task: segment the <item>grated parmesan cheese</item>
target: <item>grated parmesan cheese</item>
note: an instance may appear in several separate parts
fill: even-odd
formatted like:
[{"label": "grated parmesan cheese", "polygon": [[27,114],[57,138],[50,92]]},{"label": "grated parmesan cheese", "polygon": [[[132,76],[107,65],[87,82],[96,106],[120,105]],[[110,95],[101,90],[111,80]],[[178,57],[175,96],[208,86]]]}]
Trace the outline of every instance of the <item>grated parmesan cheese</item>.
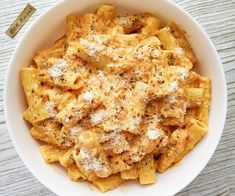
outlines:
[{"label": "grated parmesan cheese", "polygon": [[98,74],[97,75],[99,79],[104,79],[104,72],[100,70],[98,70]]},{"label": "grated parmesan cheese", "polygon": [[168,95],[167,101],[170,103],[176,103],[177,101],[176,96],[174,95],[170,95],[169,97]]},{"label": "grated parmesan cheese", "polygon": [[83,164],[81,165],[85,168],[84,169],[88,171],[88,170],[103,171],[107,171],[107,166],[100,161],[97,157],[99,157],[96,155],[98,155],[96,151],[92,151],[90,152],[84,148],[81,148],[79,154],[79,155],[83,160]]},{"label": "grated parmesan cheese", "polygon": [[119,124],[110,124],[112,125],[108,126],[109,130],[120,130],[120,128]]},{"label": "grated parmesan cheese", "polygon": [[92,101],[93,97],[92,93],[88,91],[88,92],[83,93],[83,99],[90,102]]},{"label": "grated parmesan cheese", "polygon": [[65,123],[69,122],[69,118],[67,116],[65,119],[64,117],[64,122],[67,122]]},{"label": "grated parmesan cheese", "polygon": [[67,65],[67,62],[63,59],[59,59],[56,63],[49,68],[48,73],[50,77],[55,78],[61,77],[65,72],[65,69]]},{"label": "grated parmesan cheese", "polygon": [[138,162],[145,156],[145,152],[142,152],[138,146],[134,146],[128,150],[128,152],[131,163]]},{"label": "grated parmesan cheese", "polygon": [[179,75],[178,79],[184,81],[187,79],[189,72],[189,70],[183,67],[177,66],[175,67],[176,73],[177,71]]},{"label": "grated parmesan cheese", "polygon": [[128,18],[121,16],[120,16],[116,19],[118,20],[115,20],[116,23],[121,26],[127,26],[131,24],[130,18],[129,20]]},{"label": "grated parmesan cheese", "polygon": [[159,138],[160,137],[159,130],[160,129],[150,129],[147,131],[147,135],[150,140],[155,140]]},{"label": "grated parmesan cheese", "polygon": [[85,148],[81,148],[79,154],[83,159],[90,159],[90,155],[89,154]]},{"label": "grated parmesan cheese", "polygon": [[136,117],[131,119],[129,124],[130,128],[130,130],[132,130],[136,128],[138,128],[136,127],[140,124],[141,118],[142,117]]},{"label": "grated parmesan cheese", "polygon": [[104,110],[100,110],[100,111],[90,114],[90,118],[91,122],[95,125],[99,124],[105,117],[105,113]]},{"label": "grated parmesan cheese", "polygon": [[98,45],[97,44],[97,43],[90,42],[87,40],[81,38],[80,40],[80,44],[85,47],[84,49],[87,54],[92,57],[93,56],[98,52],[101,51],[101,47]]},{"label": "grated parmesan cheese", "polygon": [[83,128],[79,125],[71,127],[70,126],[70,130],[71,136],[78,136],[79,133],[83,131]]},{"label": "grated parmesan cheese", "polygon": [[56,116],[56,112],[54,108],[54,106],[50,101],[46,101],[45,103],[45,107],[48,112],[49,112],[52,117]]},{"label": "grated parmesan cheese", "polygon": [[107,139],[107,143],[105,144],[104,149],[111,149],[113,153],[118,154],[119,154],[130,149],[129,143],[127,142],[125,137],[121,135],[119,130],[115,130],[110,133],[109,134]]},{"label": "grated parmesan cheese", "polygon": [[160,55],[159,49],[158,51],[155,47],[155,50],[153,47],[146,45],[142,46],[144,45],[141,45],[137,46],[134,53],[135,57],[139,60],[150,60],[148,59],[153,58],[155,59],[161,56]]},{"label": "grated parmesan cheese", "polygon": [[116,131],[114,131],[109,135],[109,139],[112,146],[114,146],[118,144],[121,140],[121,136],[119,132],[118,134]]},{"label": "grated parmesan cheese", "polygon": [[146,60],[147,58],[146,57],[146,53],[148,49],[148,46],[144,45],[145,46],[142,45],[140,45],[136,47],[135,53],[135,57],[139,60]]},{"label": "grated parmesan cheese", "polygon": [[100,45],[107,43],[108,39],[107,35],[88,35],[87,38],[88,41],[94,41]]},{"label": "grated parmesan cheese", "polygon": [[131,155],[131,160],[135,162],[139,162],[141,159],[141,157],[136,155],[132,156]]},{"label": "grated parmesan cheese", "polygon": [[177,90],[178,86],[178,85],[177,81],[172,82],[169,86],[170,93],[171,92]]},{"label": "grated parmesan cheese", "polygon": [[180,53],[178,54],[183,54],[183,49],[179,47],[177,48],[175,48],[175,52]]},{"label": "grated parmesan cheese", "polygon": [[154,58],[159,58],[161,56],[161,52],[160,54],[159,50],[155,50],[151,52],[151,56]]}]

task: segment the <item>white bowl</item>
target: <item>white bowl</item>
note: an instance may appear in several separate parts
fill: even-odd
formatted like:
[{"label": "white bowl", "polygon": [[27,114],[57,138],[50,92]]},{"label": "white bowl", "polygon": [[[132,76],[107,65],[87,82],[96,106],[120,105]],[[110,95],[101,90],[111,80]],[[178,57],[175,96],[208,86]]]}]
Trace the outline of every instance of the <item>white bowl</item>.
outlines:
[{"label": "white bowl", "polygon": [[[67,0],[59,3],[50,9],[40,17],[34,23],[28,30],[18,44],[11,60],[6,78],[5,87],[5,94],[4,98],[6,119],[10,136],[19,155],[25,164],[38,180],[48,188],[57,194],[70,196],[77,195],[84,195],[88,196],[93,195],[126,195],[130,196],[147,195],[173,195],[182,189],[192,181],[204,168],[214,152],[222,134],[226,113],[227,97],[225,77],[217,52],[211,41],[195,20],[184,11],[172,2],[164,0],[147,0],[143,1],[129,0],[111,0],[107,1],[99,0]],[[20,81],[19,72],[20,68],[29,65],[34,54],[40,49],[47,46],[64,33],[65,25],[65,16],[72,12],[83,13],[89,11],[93,11],[101,4],[106,2],[115,5],[118,9],[119,13],[128,12],[135,12],[146,11],[156,13],[163,19],[167,21],[174,21],[182,26],[188,33],[190,42],[200,63],[198,70],[202,75],[211,77],[212,83],[212,99],[209,120],[209,127],[207,135],[202,140],[183,160],[179,165],[170,169],[164,173],[157,175],[158,181],[155,185],[141,186],[136,183],[130,183],[121,187],[106,193],[101,193],[96,190],[91,190],[87,183],[76,183],[69,180],[65,171],[55,165],[48,165],[44,163],[39,151],[39,145],[28,133],[29,127],[22,117],[23,112],[26,108],[26,105],[23,91]]]}]

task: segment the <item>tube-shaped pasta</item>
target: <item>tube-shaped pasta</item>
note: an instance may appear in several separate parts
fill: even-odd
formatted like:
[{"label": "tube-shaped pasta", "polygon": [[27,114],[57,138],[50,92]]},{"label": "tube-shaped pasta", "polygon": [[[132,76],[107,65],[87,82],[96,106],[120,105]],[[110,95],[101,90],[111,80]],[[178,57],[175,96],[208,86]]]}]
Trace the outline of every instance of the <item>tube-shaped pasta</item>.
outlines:
[{"label": "tube-shaped pasta", "polygon": [[79,34],[78,17],[76,14],[71,14],[66,17],[66,41],[68,44],[78,38]]},{"label": "tube-shaped pasta", "polygon": [[86,132],[82,132],[79,137],[79,142],[80,146],[84,146],[86,148],[93,148],[98,146],[99,144],[97,134],[91,131],[84,131]]},{"label": "tube-shaped pasta", "polygon": [[185,146],[184,150],[179,156],[176,160],[176,162],[180,161],[190,150],[194,148],[194,147],[202,138],[205,134],[207,130],[207,125],[202,122],[194,118],[191,118],[189,121],[189,122],[186,127],[186,129],[188,136]]},{"label": "tube-shaped pasta", "polygon": [[185,91],[188,103],[188,106],[191,107],[195,107],[199,105],[201,105],[203,99],[204,91],[202,88],[186,88]]},{"label": "tube-shaped pasta", "polygon": [[175,38],[172,34],[171,32],[171,28],[170,27],[167,27],[160,29],[157,34],[164,48],[164,49],[169,50],[176,50],[174,49],[179,48],[179,46],[176,39]]},{"label": "tube-shaped pasta", "polygon": [[163,172],[167,170],[171,165],[175,163],[179,155],[184,151],[184,147],[186,142],[186,139],[188,135],[186,130],[184,129],[178,129],[172,133],[169,140],[169,143],[165,151],[161,156],[159,160],[158,166],[158,170],[159,172]]},{"label": "tube-shaped pasta", "polygon": [[184,30],[178,26],[173,22],[171,22],[169,26],[171,27],[171,31],[174,37],[176,38],[177,42],[182,49],[184,50],[185,54],[192,62],[193,63],[197,62],[196,61],[196,58],[193,52],[191,47],[188,42],[185,35],[186,35]]},{"label": "tube-shaped pasta", "polygon": [[116,11],[114,6],[110,5],[109,5],[103,4],[105,5],[101,5],[98,9],[97,8],[96,15],[103,19],[107,21],[108,20],[113,20],[116,16]]},{"label": "tube-shaped pasta", "polygon": [[199,82],[199,87],[203,89],[204,89],[203,99],[202,102],[201,106],[199,107],[198,114],[198,119],[203,122],[203,123],[208,124],[209,110],[211,95],[211,82],[209,78],[205,77],[200,77]]},{"label": "tube-shaped pasta", "polygon": [[158,18],[152,17],[148,17],[146,21],[145,22],[144,26],[141,30],[141,34],[146,35],[148,35],[154,33],[158,30],[160,29],[160,24],[161,26],[160,20],[156,19]]},{"label": "tube-shaped pasta", "polygon": [[74,162],[73,156],[72,152],[73,154],[73,150],[72,148],[70,149],[64,154],[58,158],[59,161],[62,166],[67,167],[73,164]]},{"label": "tube-shaped pasta", "polygon": [[50,163],[58,161],[60,156],[61,156],[67,151],[63,150],[62,150],[54,146],[50,145],[41,145],[40,147],[40,151],[44,160],[46,163]]}]

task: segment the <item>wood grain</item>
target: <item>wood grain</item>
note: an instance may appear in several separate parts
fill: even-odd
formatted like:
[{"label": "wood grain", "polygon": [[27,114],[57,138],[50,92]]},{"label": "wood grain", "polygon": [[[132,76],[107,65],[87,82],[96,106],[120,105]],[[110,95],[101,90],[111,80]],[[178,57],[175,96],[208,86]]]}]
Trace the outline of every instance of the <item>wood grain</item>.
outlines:
[{"label": "wood grain", "polygon": [[[182,196],[191,195],[189,196],[218,195],[235,195],[235,105],[235,0],[173,0],[179,5],[193,16],[203,27],[212,40],[216,47],[220,56],[226,75],[228,94],[228,110],[225,128],[219,145],[213,157],[199,176],[177,195]],[[31,23],[42,13],[51,6],[55,4],[58,0],[20,0],[2,0],[0,3],[0,16],[1,20],[0,27],[0,195],[4,196],[13,195],[34,195],[38,196],[43,195],[55,195],[37,181],[27,169],[19,158],[10,140],[5,123],[3,107],[3,97],[4,79],[9,60],[16,45],[22,35]],[[5,35],[5,31],[27,3],[31,3],[38,10],[13,40],[12,40]]]}]

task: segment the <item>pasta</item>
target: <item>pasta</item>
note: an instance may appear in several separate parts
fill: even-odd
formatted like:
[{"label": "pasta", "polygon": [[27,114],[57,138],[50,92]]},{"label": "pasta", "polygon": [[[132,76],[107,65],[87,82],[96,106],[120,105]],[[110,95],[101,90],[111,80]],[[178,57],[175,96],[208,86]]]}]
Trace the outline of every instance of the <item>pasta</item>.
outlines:
[{"label": "pasta", "polygon": [[42,156],[46,163],[57,162],[67,170],[70,179],[77,182],[88,180],[102,192],[108,191],[117,187],[126,180],[136,180],[142,185],[156,183],[156,172],[164,172],[182,159],[203,137],[207,131],[211,92],[210,78],[199,75],[193,69],[197,59],[186,38],[184,30],[172,22],[163,27],[158,17],[150,13],[140,13],[133,15],[117,16],[114,5],[102,5],[93,13],[88,13],[81,15],[69,14],[66,19],[66,34],[55,42],[51,47],[38,52],[33,58],[32,64],[28,67],[21,69],[21,81],[27,99],[28,107],[22,117],[33,125],[29,132],[33,138],[44,143],[40,148]]}]

